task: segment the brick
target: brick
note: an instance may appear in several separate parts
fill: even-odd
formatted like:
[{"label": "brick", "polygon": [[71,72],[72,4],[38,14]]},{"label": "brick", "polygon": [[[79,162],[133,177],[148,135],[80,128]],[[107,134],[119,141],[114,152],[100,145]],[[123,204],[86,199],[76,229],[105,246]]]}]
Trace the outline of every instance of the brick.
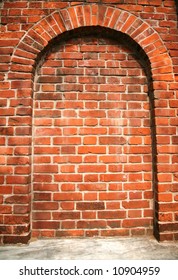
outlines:
[{"label": "brick", "polygon": [[98,174],[88,174],[84,176],[84,182],[98,182]]},{"label": "brick", "polygon": [[[0,205],[0,214],[11,214],[12,212],[12,206],[6,205]],[[6,231],[5,232],[6,234]]]},{"label": "brick", "polygon": [[83,230],[79,230],[75,229],[77,230],[70,230],[66,231],[62,230],[64,231],[61,230],[56,232],[56,237],[67,237],[65,236],[72,237],[80,237],[84,236],[84,232]]},{"label": "brick", "polygon": [[79,112],[79,116],[82,118],[86,118],[90,117],[95,118],[101,118],[106,117],[106,112],[103,110],[84,110],[86,111],[81,111]]},{"label": "brick", "polygon": [[75,192],[73,193],[55,193],[54,196],[54,200],[57,201],[66,201],[81,200],[82,198],[82,194],[80,193]]},{"label": "brick", "polygon": [[1,234],[5,234],[3,233],[8,234],[12,234],[12,226],[0,226],[0,230]]},{"label": "brick", "polygon": [[40,138],[35,138],[34,141],[35,145],[50,145],[51,141],[50,137],[44,137],[46,138],[38,137]]},{"label": "brick", "polygon": [[74,175],[69,174],[71,175],[65,174],[60,175],[62,174],[58,175],[55,175],[54,178],[56,182],[81,182],[82,180],[82,175],[78,174],[72,174]]},{"label": "brick", "polygon": [[65,147],[61,147],[61,154],[75,154],[75,146],[63,146]]},{"label": "brick", "polygon": [[12,186],[4,185],[2,186],[1,186],[0,190],[0,194],[5,194],[3,195],[10,194],[12,193]]},{"label": "brick", "polygon": [[0,174],[12,174],[13,172],[13,168],[12,167],[0,166]]},{"label": "brick", "polygon": [[58,203],[56,202],[49,202],[45,203],[41,202],[34,202],[34,210],[57,210],[58,208]]},{"label": "brick", "polygon": [[70,220],[68,219],[73,220],[75,220],[80,218],[80,212],[76,212],[72,211],[73,212],[68,212],[58,213],[56,212],[52,214],[53,218],[56,220]]},{"label": "brick", "polygon": [[101,219],[122,219],[126,217],[126,215],[125,211],[99,211],[98,214],[98,218]]},{"label": "brick", "polygon": [[10,235],[4,236],[3,241],[4,244],[18,244],[16,243],[27,244],[29,242],[31,234],[30,236],[30,233],[27,233],[27,234],[23,236],[21,234],[20,236],[14,235],[16,236]]},{"label": "brick", "polygon": [[92,210],[90,211],[83,211],[82,214],[82,219],[96,219],[96,214],[97,212]]},{"label": "brick", "polygon": [[110,156],[112,155],[107,155],[105,156],[100,156],[99,158],[100,162],[107,163],[115,163],[122,162],[122,163],[126,162],[127,158],[125,156],[115,155]]},{"label": "brick", "polygon": [[51,213],[49,212],[36,212],[35,214],[34,212],[33,219],[36,220],[50,220],[51,216]]},{"label": "brick", "polygon": [[86,145],[95,145],[97,141],[97,138],[95,137],[90,136],[88,137],[84,137],[83,144]]},{"label": "brick", "polygon": [[81,138],[79,137],[57,137],[53,138],[53,144],[56,145],[77,145],[81,144]]},{"label": "brick", "polygon": [[32,140],[28,137],[9,137],[8,141],[8,145],[11,146],[26,146],[30,145],[31,141]]},{"label": "brick", "polygon": [[74,210],[74,203],[72,202],[61,202],[60,204],[62,209],[65,210]]},{"label": "brick", "polygon": [[64,166],[61,166],[61,172],[64,173],[74,173],[75,171],[75,166],[73,165],[66,166],[68,165]]},{"label": "brick", "polygon": [[81,163],[82,161],[82,156],[77,156],[69,155],[71,156],[67,155],[65,156],[55,156],[54,158],[54,162],[61,163]]},{"label": "brick", "polygon": [[59,154],[60,149],[57,147],[35,147],[35,154]]},{"label": "brick", "polygon": [[3,217],[5,218],[5,224],[10,225],[11,223],[11,225],[15,224],[19,224],[28,223],[29,221],[29,217],[27,216],[23,217],[15,215],[11,215],[13,216],[7,216]]},{"label": "brick", "polygon": [[93,127],[89,128],[88,127],[86,128],[80,128],[79,133],[82,135],[92,135],[105,134],[107,133],[107,129],[105,128],[91,128]]},{"label": "brick", "polygon": [[50,89],[53,91],[54,90],[53,86],[52,89],[51,87],[45,88],[43,86],[43,90],[45,89],[46,92],[45,93],[43,92],[36,93],[35,98],[37,100],[61,100],[62,98],[62,94],[57,92],[52,92],[48,92]]},{"label": "brick", "polygon": [[11,175],[8,175],[6,178],[6,183],[9,184],[14,184],[23,185],[28,183],[29,181],[29,180],[28,176],[23,176],[13,175],[15,176]]},{"label": "brick", "polygon": [[27,196],[13,195],[15,196],[11,196],[7,197],[5,202],[8,204],[8,203],[13,204],[13,203],[16,204],[27,204],[29,201],[29,197]]},{"label": "brick", "polygon": [[101,137],[99,138],[99,142],[102,146],[103,144],[106,145],[117,145],[122,144],[122,145],[126,143],[126,139],[123,137]]},{"label": "brick", "polygon": [[[151,184],[148,182],[135,182],[133,183],[124,183],[124,190],[147,190],[151,188]],[[135,175],[134,173],[133,175]]]},{"label": "brick", "polygon": [[104,203],[102,202],[91,202],[93,203],[89,202],[79,202],[78,204],[77,202],[76,209],[79,210],[100,210],[105,208],[104,205]]},{"label": "brick", "polygon": [[106,172],[106,166],[102,165],[80,165],[78,169],[78,173],[88,173],[92,172],[97,173]]},{"label": "brick", "polygon": [[89,184],[78,184],[78,187],[80,191],[101,191],[106,190],[106,184],[104,183],[96,183],[92,184],[88,183]]},{"label": "brick", "polygon": [[123,201],[122,204],[124,208],[129,209],[127,208],[133,209],[148,208],[149,206],[149,202],[147,201],[142,201],[144,200],[140,201],[139,200],[137,201],[128,201],[130,202]]},{"label": "brick", "polygon": [[123,192],[117,192],[105,193],[101,192],[99,195],[99,199],[102,200],[125,200],[127,198],[127,194]]},{"label": "brick", "polygon": [[87,146],[82,146],[78,148],[78,153],[81,154],[90,154],[88,153],[95,154],[105,154],[106,152],[106,147],[102,146],[91,146],[85,145]]},{"label": "brick", "polygon": [[36,166],[35,164],[34,168],[34,172],[37,173],[58,173],[58,166],[54,165],[38,165]]},{"label": "brick", "polygon": [[151,171],[151,165],[149,164],[131,164],[129,165],[125,165],[124,168],[124,172],[132,172],[147,171]]},{"label": "brick", "polygon": [[120,209],[120,202],[116,202],[108,201],[110,202],[106,202],[106,209],[109,209],[111,210],[118,209],[116,210]]},{"label": "brick", "polygon": [[129,210],[128,213],[128,218],[137,218],[142,217],[142,213],[141,210]]},{"label": "brick", "polygon": [[100,174],[101,181],[104,182],[114,182],[121,181],[125,181],[126,178],[125,178],[124,174],[102,174],[101,176]]},{"label": "brick", "polygon": [[158,201],[167,202],[172,202],[173,199],[172,194],[159,194],[158,197]]},{"label": "brick", "polygon": [[65,119],[56,119],[55,122],[55,126],[79,126],[83,125],[83,120],[81,119],[72,119],[71,117],[70,122],[68,118],[63,118]]},{"label": "brick", "polygon": [[14,172],[14,174],[24,174],[25,175],[26,174],[27,175],[31,173],[31,167],[29,166],[17,166],[19,167],[15,167]]},{"label": "brick", "polygon": [[109,165],[109,170],[108,168],[109,172],[121,172],[122,170],[122,165]]},{"label": "brick", "polygon": [[52,176],[50,175],[36,175],[36,173],[33,177],[34,182],[45,182],[43,181],[48,182],[52,182]]},{"label": "brick", "polygon": [[138,218],[140,219],[136,219],[124,220],[123,223],[123,227],[129,228],[136,227],[149,227],[151,225],[151,221],[148,219],[144,219]]},{"label": "brick", "polygon": [[126,229],[114,229],[110,230],[102,230],[101,232],[101,236],[105,237],[118,236],[127,236],[129,235],[129,231]]},{"label": "brick", "polygon": [[97,193],[85,193],[84,196],[84,200],[89,201],[96,201],[97,199]]},{"label": "brick", "polygon": [[113,191],[117,191],[122,190],[122,184],[120,183],[109,183],[109,190]]},{"label": "brick", "polygon": [[36,222],[33,222],[33,228],[36,229],[58,229],[59,227],[59,222],[55,221],[40,221]]},{"label": "brick", "polygon": [[106,221],[102,221],[98,220],[96,221],[78,221],[77,224],[77,228],[82,228],[86,229],[85,228],[89,229],[92,228],[90,229],[99,228],[105,228],[106,226]]}]

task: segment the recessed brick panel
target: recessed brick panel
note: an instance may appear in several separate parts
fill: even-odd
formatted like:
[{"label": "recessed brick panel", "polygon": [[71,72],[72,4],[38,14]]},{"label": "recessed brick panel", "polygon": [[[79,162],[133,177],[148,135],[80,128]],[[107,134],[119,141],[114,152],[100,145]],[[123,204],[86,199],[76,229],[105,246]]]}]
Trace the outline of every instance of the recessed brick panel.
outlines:
[{"label": "recessed brick panel", "polygon": [[[97,229],[97,235],[101,236],[101,228],[106,230],[109,225],[112,229],[129,228],[134,228],[138,226],[136,209],[140,209],[140,218],[144,221],[139,223],[146,235],[148,229],[152,228],[152,196],[146,197],[146,191],[152,192],[152,181],[150,111],[148,96],[148,81],[135,51],[115,40],[89,35],[91,36],[67,40],[54,46],[52,50],[45,58],[43,64],[39,67],[35,78],[34,109],[34,186],[38,183],[39,189],[34,191],[35,201],[33,214],[35,218],[34,227],[35,231],[48,230],[48,229],[59,230],[64,228],[63,219],[66,218],[70,224],[65,226],[71,229],[83,228],[83,236],[87,236],[91,230]],[[42,194],[49,190],[49,184],[54,185],[58,188],[51,192],[51,200],[50,205],[46,195],[43,200]],[[43,209],[45,213],[52,213],[41,219],[47,222],[40,222],[38,211]],[[72,212],[62,206],[64,202],[68,203],[73,200]],[[145,216],[142,209],[147,209],[150,214]],[[47,180],[42,181],[43,175],[48,176]],[[128,223],[123,220],[129,217]],[[77,219],[77,227],[73,221]],[[118,221],[110,223],[114,218]],[[138,193],[134,198],[133,193]],[[145,183],[145,177],[149,178]]]}]

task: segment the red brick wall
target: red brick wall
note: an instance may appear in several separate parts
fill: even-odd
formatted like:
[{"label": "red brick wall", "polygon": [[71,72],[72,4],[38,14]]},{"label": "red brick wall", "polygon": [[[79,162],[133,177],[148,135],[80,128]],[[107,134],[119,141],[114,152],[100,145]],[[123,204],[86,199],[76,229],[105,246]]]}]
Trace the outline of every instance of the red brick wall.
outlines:
[{"label": "red brick wall", "polygon": [[89,236],[115,236],[149,234],[153,232],[158,240],[174,240],[178,238],[178,196],[177,173],[178,169],[177,148],[177,64],[177,19],[175,1],[122,0],[122,1],[91,1],[87,4],[80,1],[5,1],[1,3],[0,76],[0,185],[0,243],[26,243],[32,237]]},{"label": "red brick wall", "polygon": [[151,151],[151,139],[149,115],[149,104],[147,90],[147,80],[143,70],[139,63],[134,57],[134,50],[130,51],[114,40],[88,36],[70,40],[54,47],[53,51],[46,57],[45,61],[39,69],[36,81],[34,99],[34,222],[34,231],[41,230],[40,236],[49,235],[49,228],[52,236],[76,235],[83,236],[100,235],[104,236],[120,234],[125,235],[137,233],[144,234],[146,229],[152,228],[152,214]]}]

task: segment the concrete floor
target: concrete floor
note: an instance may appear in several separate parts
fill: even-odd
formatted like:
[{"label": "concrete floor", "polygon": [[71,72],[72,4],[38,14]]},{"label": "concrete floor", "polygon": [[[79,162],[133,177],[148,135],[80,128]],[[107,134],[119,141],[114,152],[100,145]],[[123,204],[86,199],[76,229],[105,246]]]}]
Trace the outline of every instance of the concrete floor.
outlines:
[{"label": "concrete floor", "polygon": [[178,260],[178,242],[174,243],[168,242],[163,243],[159,243],[153,238],[147,237],[142,238],[113,238],[101,239],[97,238],[93,239],[57,239],[39,240],[32,242],[28,245],[9,246],[9,245],[0,247],[0,260],[108,260],[114,260],[118,259],[123,260]]}]

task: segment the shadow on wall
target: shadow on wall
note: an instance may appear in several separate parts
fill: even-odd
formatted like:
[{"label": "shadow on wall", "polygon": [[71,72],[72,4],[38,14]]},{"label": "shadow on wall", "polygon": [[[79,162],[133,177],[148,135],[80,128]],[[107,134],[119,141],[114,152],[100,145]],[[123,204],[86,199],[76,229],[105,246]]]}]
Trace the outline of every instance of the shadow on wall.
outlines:
[{"label": "shadow on wall", "polygon": [[178,26],[178,0],[175,0],[176,11],[177,17],[177,28]]},{"label": "shadow on wall", "polygon": [[2,11],[1,10],[3,6],[3,2],[4,1],[0,0],[0,26],[1,24],[1,13]]},{"label": "shadow on wall", "polygon": [[178,18],[178,0],[175,0],[176,10],[177,16]]}]

